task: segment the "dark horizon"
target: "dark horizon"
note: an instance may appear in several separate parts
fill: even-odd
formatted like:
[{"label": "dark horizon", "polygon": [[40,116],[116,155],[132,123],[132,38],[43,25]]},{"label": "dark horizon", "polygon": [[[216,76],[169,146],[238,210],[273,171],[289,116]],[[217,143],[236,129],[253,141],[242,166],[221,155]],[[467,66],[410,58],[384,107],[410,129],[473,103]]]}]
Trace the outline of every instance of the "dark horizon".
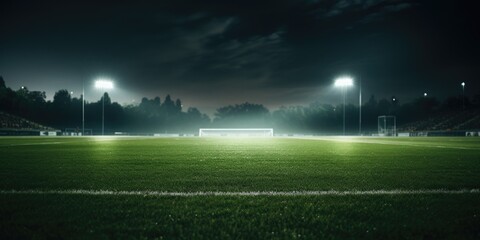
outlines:
[{"label": "dark horizon", "polygon": [[[463,1],[448,2],[440,1],[401,1],[245,1],[239,2],[207,1],[179,1],[145,4],[135,4],[124,2],[106,3],[86,3],[7,1],[1,3],[0,73],[11,88],[18,89],[25,84],[30,90],[46,90],[48,99],[52,99],[55,91],[66,88],[79,98],[84,81],[86,86],[86,100],[97,101],[102,93],[93,89],[93,80],[98,77],[111,77],[115,82],[116,88],[108,93],[113,100],[122,103],[140,102],[141,97],[165,97],[168,93],[174,98],[180,98],[186,107],[196,107],[210,115],[218,108],[230,104],[249,102],[263,104],[271,110],[283,105],[305,105],[317,100],[329,104],[339,104],[341,100],[340,91],[332,87],[336,76],[349,75],[362,81],[363,103],[373,94],[379,99],[394,96],[404,103],[419,97],[425,92],[441,101],[449,96],[462,94],[461,81],[466,83],[465,94],[472,97],[480,87],[476,74],[480,66],[478,42],[480,37],[475,25],[479,20],[474,3]],[[358,80],[356,86],[349,90],[349,103],[358,104]]]}]

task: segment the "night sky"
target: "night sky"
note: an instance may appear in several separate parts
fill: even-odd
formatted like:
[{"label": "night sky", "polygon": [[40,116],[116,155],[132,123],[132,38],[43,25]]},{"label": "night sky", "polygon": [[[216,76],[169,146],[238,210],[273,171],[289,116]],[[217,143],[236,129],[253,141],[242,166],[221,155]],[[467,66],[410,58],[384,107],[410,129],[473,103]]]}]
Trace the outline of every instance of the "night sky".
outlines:
[{"label": "night sky", "polygon": [[109,77],[115,81],[115,89],[109,92],[113,100],[123,104],[140,101],[142,96],[163,98],[168,94],[181,99],[186,107],[194,106],[210,114],[218,107],[246,101],[263,104],[272,109],[282,105],[307,104],[317,99],[325,103],[341,103],[340,91],[333,88],[333,81],[336,77],[348,74],[356,79],[356,86],[348,90],[349,102],[358,102],[358,80],[361,79],[365,102],[372,93],[378,98],[395,96],[403,103],[422,96],[424,92],[439,99],[462,93],[460,82],[466,81],[466,93],[470,96],[479,92],[480,64],[480,15],[474,1],[382,1],[378,0],[308,1],[224,1],[159,1],[149,4],[138,1],[116,1],[112,3],[95,1],[17,1],[0,1],[0,74],[5,79],[7,86],[17,89],[24,84],[31,90],[45,90],[50,100],[58,89],[69,89],[77,98],[85,81],[87,101],[97,101],[102,93],[92,88],[93,80],[98,77]]}]

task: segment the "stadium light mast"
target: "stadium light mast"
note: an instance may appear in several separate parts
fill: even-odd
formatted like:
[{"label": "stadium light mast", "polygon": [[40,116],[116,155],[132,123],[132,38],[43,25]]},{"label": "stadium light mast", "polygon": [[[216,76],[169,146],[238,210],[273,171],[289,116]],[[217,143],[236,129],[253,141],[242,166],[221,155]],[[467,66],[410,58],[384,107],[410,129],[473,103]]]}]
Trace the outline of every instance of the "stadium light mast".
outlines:
[{"label": "stadium light mast", "polygon": [[346,87],[354,86],[353,85],[353,79],[350,77],[346,76],[344,77],[340,77],[336,79],[334,85],[336,86],[334,87],[339,87],[342,89],[343,97],[343,135],[345,135],[345,113],[346,95]]},{"label": "stadium light mast", "polygon": [[84,133],[85,127],[85,105],[84,107],[85,103],[85,95],[84,80],[82,82],[82,136],[85,136],[85,131]]},{"label": "stadium light mast", "polygon": [[465,82],[463,82],[461,83],[462,89],[462,104],[464,110],[465,108],[465,84],[466,86]]},{"label": "stadium light mast", "polygon": [[[103,90],[113,89],[113,83],[111,80],[107,79],[99,79],[95,81],[95,88]],[[104,113],[105,107],[104,109],[105,99],[105,93],[104,91],[102,98],[102,137],[104,134]]]},{"label": "stadium light mast", "polygon": [[358,81],[359,87],[359,136],[363,135],[361,134],[362,128],[362,90],[361,83],[361,79],[360,77]]}]

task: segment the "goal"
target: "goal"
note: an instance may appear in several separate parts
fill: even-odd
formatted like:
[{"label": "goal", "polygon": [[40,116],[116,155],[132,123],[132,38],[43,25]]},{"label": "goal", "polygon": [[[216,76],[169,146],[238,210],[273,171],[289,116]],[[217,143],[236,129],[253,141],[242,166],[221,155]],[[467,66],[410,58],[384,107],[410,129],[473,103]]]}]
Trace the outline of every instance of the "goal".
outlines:
[{"label": "goal", "polygon": [[273,129],[271,128],[200,128],[199,131],[199,137],[273,137]]},{"label": "goal", "polygon": [[383,116],[379,116],[378,119],[378,132],[379,136],[397,136],[396,125],[396,117],[394,116],[389,116],[385,115]]}]

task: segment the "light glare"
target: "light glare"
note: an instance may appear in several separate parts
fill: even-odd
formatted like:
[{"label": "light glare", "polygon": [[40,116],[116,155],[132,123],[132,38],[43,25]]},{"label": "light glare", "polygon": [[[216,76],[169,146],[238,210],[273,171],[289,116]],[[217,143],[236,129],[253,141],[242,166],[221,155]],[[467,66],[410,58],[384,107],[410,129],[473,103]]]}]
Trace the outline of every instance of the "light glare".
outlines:
[{"label": "light glare", "polygon": [[340,87],[353,86],[353,79],[350,77],[340,77],[335,80],[335,85],[336,87]]},{"label": "light glare", "polygon": [[107,79],[100,79],[95,82],[95,88],[102,89],[113,89],[113,82]]}]

